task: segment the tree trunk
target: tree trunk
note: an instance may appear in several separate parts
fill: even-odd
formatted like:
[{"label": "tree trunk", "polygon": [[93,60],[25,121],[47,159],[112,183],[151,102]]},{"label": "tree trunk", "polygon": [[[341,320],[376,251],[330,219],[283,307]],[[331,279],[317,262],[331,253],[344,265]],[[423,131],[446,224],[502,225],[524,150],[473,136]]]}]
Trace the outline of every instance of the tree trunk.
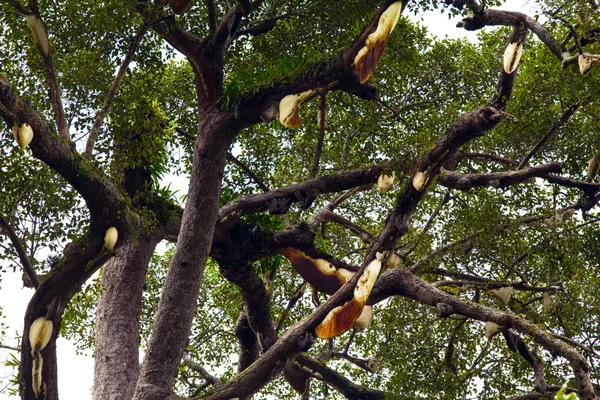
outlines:
[{"label": "tree trunk", "polygon": [[155,234],[149,237],[141,236],[126,243],[119,251],[104,267],[102,278],[103,291],[100,297],[96,314],[94,389],[93,396],[94,400],[128,400],[132,398],[138,376],[139,362],[139,322],[141,307],[142,290],[149,263],[155,247],[160,240],[161,235]]},{"label": "tree trunk", "polygon": [[194,160],[189,189],[176,249],[165,280],[156,318],[145,359],[142,365],[134,399],[163,399],[170,395],[191,327],[204,268],[211,247],[214,229],[218,212],[221,182],[229,147],[238,130],[231,116],[216,109],[212,109],[200,114],[200,124],[194,150]]}]

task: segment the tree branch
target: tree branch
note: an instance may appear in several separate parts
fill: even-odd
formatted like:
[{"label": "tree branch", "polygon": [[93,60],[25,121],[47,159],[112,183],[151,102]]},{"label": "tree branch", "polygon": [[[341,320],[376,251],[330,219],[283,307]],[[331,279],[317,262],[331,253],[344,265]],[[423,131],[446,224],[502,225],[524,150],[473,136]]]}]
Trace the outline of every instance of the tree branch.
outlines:
[{"label": "tree branch", "polygon": [[561,164],[556,162],[533,167],[529,167],[515,171],[474,174],[463,174],[455,172],[445,171],[439,175],[438,182],[442,185],[451,188],[466,191],[476,187],[489,186],[498,189],[504,188],[511,185],[514,185],[535,177],[544,177],[551,173],[561,173],[562,169]]},{"label": "tree branch", "polygon": [[[491,279],[475,277],[471,275],[458,273],[452,273],[449,271],[445,271],[445,274],[465,277],[467,278],[467,282],[458,281],[454,280],[450,281],[439,281],[431,283],[432,286],[437,288],[442,287],[460,287],[469,286],[487,290],[491,290],[506,287],[511,287],[517,290],[538,293],[559,291],[559,289],[551,287],[544,287],[532,286],[522,282],[503,282]],[[432,273],[441,272],[439,268],[432,271],[427,271],[427,273]],[[474,277],[476,281],[472,281]]]},{"label": "tree branch", "polygon": [[277,334],[280,330],[288,315],[290,310],[294,307],[305,292],[307,286],[307,282],[303,282],[294,292],[280,318],[277,324],[276,329]]},{"label": "tree branch", "polygon": [[0,344],[0,348],[1,348],[13,351],[19,352],[22,350],[18,347],[13,347],[5,345]]},{"label": "tree branch", "polygon": [[435,288],[420,278],[405,270],[397,269],[383,274],[377,282],[368,301],[369,304],[374,304],[392,295],[400,295],[414,300],[420,303],[435,306],[439,303],[444,303],[450,306],[455,313],[474,319],[482,321],[490,321],[504,327],[513,329],[524,335],[528,336],[548,350],[556,353],[570,362],[574,373],[582,400],[590,400],[596,398],[589,374],[589,366],[586,360],[572,348],[523,318],[503,312],[462,299]]},{"label": "tree branch", "polygon": [[379,390],[367,388],[356,384],[346,378],[341,374],[327,367],[318,361],[304,354],[300,354],[296,359],[298,363],[314,372],[313,377],[327,383],[334,388],[344,396],[349,399],[356,399],[363,398],[371,400],[374,400],[390,398],[390,394]]},{"label": "tree branch", "polygon": [[299,201],[298,197],[296,193],[302,191],[317,190],[321,193],[328,193],[337,192],[369,183],[372,185],[377,179],[383,170],[383,166],[375,165],[375,166],[360,168],[346,173],[321,177],[308,181],[260,194],[249,195],[232,201],[224,206],[219,210],[218,221],[222,221],[225,218],[235,213],[242,215],[259,211],[264,210],[267,203],[276,200],[289,199],[290,204]]},{"label": "tree branch", "polygon": [[132,60],[145,34],[150,23],[145,22],[132,39],[127,53],[123,60],[115,77],[112,85],[109,91],[104,105],[97,113],[92,127],[89,133],[86,145],[85,154],[87,158],[91,157],[93,152],[93,148],[97,139],[99,132],[105,118],[109,111],[113,101],[121,85],[130,63]]},{"label": "tree branch", "polygon": [[6,231],[7,235],[10,239],[13,246],[18,255],[22,265],[23,269],[31,281],[32,285],[36,289],[40,286],[40,282],[38,277],[34,270],[30,260],[18,236],[14,230],[6,220],[0,215],[0,228],[2,228]]},{"label": "tree branch", "polygon": [[245,309],[241,309],[235,328],[235,334],[238,340],[240,347],[239,352],[238,369],[238,373],[249,367],[259,356],[259,344],[256,335],[249,324],[247,313]]},{"label": "tree branch", "polygon": [[517,170],[524,168],[533,156],[550,138],[572,115],[576,112],[579,107],[583,105],[583,101],[580,100],[569,107],[562,115],[558,120],[554,122],[547,133],[538,141],[534,147],[524,158],[517,167]]},{"label": "tree branch", "polygon": [[185,365],[192,370],[199,373],[206,382],[216,387],[217,387],[221,384],[220,380],[216,377],[210,374],[203,366],[199,364],[194,362],[188,354],[184,354],[182,359]]},{"label": "tree branch", "polygon": [[[490,154],[481,153],[473,152],[457,152],[449,159],[448,164],[451,164],[465,158],[470,159],[475,159],[479,158],[490,161],[515,167],[519,164],[517,161],[512,160],[502,157]],[[451,170],[448,166],[446,169]]]},{"label": "tree branch", "polygon": [[292,11],[286,12],[267,19],[266,20],[256,21],[257,24],[249,28],[243,29],[238,30],[235,34],[236,37],[247,35],[258,36],[267,33],[273,29],[276,25],[278,21],[285,19],[292,15]]},{"label": "tree branch", "polygon": [[331,358],[343,359],[348,361],[366,371],[372,373],[376,372],[376,367],[371,360],[366,360],[355,357],[348,355],[345,351],[344,353],[336,352],[331,352]]},{"label": "tree branch", "polygon": [[262,192],[268,192],[270,191],[268,187],[251,169],[230,153],[228,153],[228,160],[232,161],[232,162],[243,170],[246,174],[250,176],[250,178],[254,180],[257,185],[264,191]]},{"label": "tree branch", "polygon": [[38,5],[36,0],[30,0],[29,4],[31,11],[26,15],[27,23],[31,29],[36,46],[41,56],[47,85],[49,90],[49,95],[54,115],[54,119],[57,126],[57,130],[59,135],[66,138],[70,136],[63,105],[61,97],[61,91],[49,43],[47,30],[43,21],[41,18]]},{"label": "tree branch", "polygon": [[214,34],[216,29],[217,24],[216,17],[216,11],[215,7],[214,0],[204,0],[207,9],[207,13],[209,29],[210,34]]},{"label": "tree branch", "polygon": [[328,221],[334,222],[338,224],[347,228],[353,233],[364,241],[372,241],[374,238],[372,234],[353,222],[342,216],[325,209],[320,212],[318,219],[314,222],[322,223]]},{"label": "tree branch", "polygon": [[594,196],[600,189],[600,184],[583,181],[581,181],[574,179],[555,175],[551,174],[542,177],[550,183],[558,184],[565,187],[569,187],[576,188],[584,192],[588,196]]},{"label": "tree branch", "polygon": [[492,9],[486,9],[479,13],[471,15],[458,22],[457,27],[461,27],[467,30],[477,30],[487,26],[494,26],[498,25],[511,26],[515,26],[522,25],[535,33],[538,37],[561,62],[565,66],[577,62],[577,56],[574,56],[545,29],[542,25],[532,18],[522,13]]},{"label": "tree branch", "polygon": [[318,132],[317,145],[315,150],[314,157],[312,165],[310,172],[309,179],[314,179],[317,175],[319,167],[319,164],[323,149],[327,115],[326,110],[326,93],[321,93],[318,111]]}]

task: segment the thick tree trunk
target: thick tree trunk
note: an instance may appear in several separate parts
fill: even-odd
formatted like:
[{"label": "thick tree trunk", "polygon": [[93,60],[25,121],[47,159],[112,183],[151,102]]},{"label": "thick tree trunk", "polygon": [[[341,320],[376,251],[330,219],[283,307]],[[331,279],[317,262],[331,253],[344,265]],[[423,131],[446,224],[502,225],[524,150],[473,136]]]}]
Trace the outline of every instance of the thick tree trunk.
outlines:
[{"label": "thick tree trunk", "polygon": [[156,234],[150,237],[142,236],[129,241],[119,251],[104,267],[102,278],[103,293],[100,297],[96,314],[96,322],[94,387],[93,400],[128,400],[132,398],[138,376],[139,362],[139,322],[141,307],[142,290],[149,263],[155,247],[160,240],[160,235]]},{"label": "thick tree trunk", "polygon": [[170,394],[188,337],[193,318],[205,263],[211,247],[214,229],[218,212],[221,181],[229,147],[238,129],[233,123],[231,115],[213,109],[201,114],[198,137],[195,144],[194,160],[189,190],[176,249],[165,282],[146,356],[142,365],[134,399],[163,399]]}]

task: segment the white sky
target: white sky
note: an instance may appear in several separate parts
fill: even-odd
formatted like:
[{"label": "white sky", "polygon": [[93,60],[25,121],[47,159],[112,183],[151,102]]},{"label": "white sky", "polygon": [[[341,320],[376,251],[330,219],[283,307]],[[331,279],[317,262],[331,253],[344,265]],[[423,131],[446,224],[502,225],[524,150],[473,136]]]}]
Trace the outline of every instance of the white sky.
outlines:
[{"label": "white sky", "polygon": [[[93,359],[89,356],[75,355],[75,346],[60,337],[57,342],[58,354],[59,392],[61,400],[82,400],[91,399],[91,389],[93,381]],[[3,321],[8,327],[6,338],[15,337],[15,331],[20,336],[23,325],[23,317],[27,304],[33,293],[32,289],[22,288],[21,272],[13,273],[11,269],[1,275],[0,288],[0,306],[5,317]],[[458,17],[450,19],[439,11],[426,12],[419,15],[411,15],[410,18],[427,26],[433,35],[440,37],[458,38],[465,37],[471,41],[476,41],[476,33],[456,28],[456,23],[462,18]],[[516,11],[520,11],[533,16],[535,2],[519,0],[510,0],[501,8]],[[4,362],[9,358],[10,351],[0,348],[0,391],[6,384],[13,370],[4,366]],[[179,190],[178,197],[186,192],[185,179],[174,177],[172,188]],[[16,347],[20,345],[16,340],[9,340],[2,338],[2,344]],[[4,393],[0,393],[0,400],[11,399]],[[3,267],[8,268],[7,262],[1,261]]]}]

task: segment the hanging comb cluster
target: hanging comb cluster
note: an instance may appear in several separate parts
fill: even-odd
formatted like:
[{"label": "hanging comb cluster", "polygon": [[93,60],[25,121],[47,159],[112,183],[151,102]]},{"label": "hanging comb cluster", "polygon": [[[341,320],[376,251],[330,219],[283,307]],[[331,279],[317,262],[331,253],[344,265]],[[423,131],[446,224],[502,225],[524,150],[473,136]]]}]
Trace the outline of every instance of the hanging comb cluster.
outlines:
[{"label": "hanging comb cluster", "polygon": [[279,118],[282,125],[289,128],[299,128],[302,124],[299,114],[299,105],[313,97],[319,90],[309,90],[298,94],[291,94],[284,97],[279,104]]},{"label": "hanging comb cluster", "polygon": [[303,252],[294,248],[285,248],[280,250],[280,253],[286,257],[290,262],[295,270],[299,273],[302,278],[318,291],[331,295],[341,288],[347,281],[351,279],[355,272],[342,268],[337,268],[331,263],[324,259],[314,259]]},{"label": "hanging comb cluster", "polygon": [[353,298],[341,306],[332,309],[323,321],[319,324],[315,330],[318,337],[326,339],[341,335],[350,329],[360,318],[359,327],[369,327],[372,314],[372,308],[365,309],[365,304],[378,277],[381,270],[382,262],[384,256],[379,253],[377,257],[367,266],[357,283],[354,289]]},{"label": "hanging comb cluster", "polygon": [[590,72],[591,68],[600,60],[600,56],[586,53],[583,53],[578,56],[578,63],[580,72],[583,76]]},{"label": "hanging comb cluster", "polygon": [[[371,306],[365,306],[366,300],[379,274],[383,257],[379,257],[370,264],[360,278],[354,291],[354,298],[344,305],[334,309],[317,328],[317,335],[322,338],[327,338],[343,334],[355,324],[361,330],[367,329],[371,323],[373,311]],[[286,257],[301,277],[317,291],[332,295],[354,276],[355,272],[342,268],[337,268],[331,263],[324,259],[314,259],[303,252],[294,248],[284,248],[279,252]]]},{"label": "hanging comb cluster", "polygon": [[523,51],[523,47],[522,43],[518,42],[512,42],[507,45],[505,49],[503,60],[503,68],[505,73],[509,74],[513,73],[516,69],[518,65]]},{"label": "hanging comb cluster", "polygon": [[41,352],[49,342],[53,332],[53,323],[44,317],[40,317],[31,324],[29,332],[29,341],[31,346],[32,362],[32,385],[36,398],[39,398],[43,388],[42,375],[43,359]]},{"label": "hanging comb cluster", "polygon": [[354,72],[358,75],[361,84],[366,82],[374,71],[384,52],[389,37],[395,26],[404,7],[403,1],[398,1],[391,4],[381,15],[378,22],[377,29],[368,36],[366,40],[365,45],[356,55],[354,61]]},{"label": "hanging comb cluster", "polygon": [[12,129],[13,135],[17,144],[22,150],[29,145],[33,139],[34,134],[32,129],[30,125],[25,123],[19,126],[15,125]]}]

